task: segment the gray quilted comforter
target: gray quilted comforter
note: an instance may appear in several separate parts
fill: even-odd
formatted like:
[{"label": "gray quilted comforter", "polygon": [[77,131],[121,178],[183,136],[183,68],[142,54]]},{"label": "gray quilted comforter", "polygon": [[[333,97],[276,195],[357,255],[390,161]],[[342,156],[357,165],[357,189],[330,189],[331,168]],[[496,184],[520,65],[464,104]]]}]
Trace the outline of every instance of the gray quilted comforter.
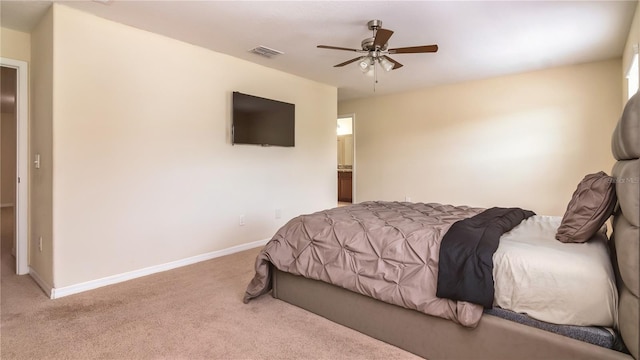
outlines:
[{"label": "gray quilted comforter", "polygon": [[481,213],[484,209],[428,203],[366,202],[355,205],[331,209],[296,217],[283,226],[257,256],[255,267],[257,272],[248,287],[244,298],[246,302],[269,291],[271,287],[270,264],[282,271],[330,283],[382,301],[454,321],[464,326],[475,327],[479,321],[483,311],[482,306],[464,301],[457,301],[436,297],[440,243],[445,233],[455,222]]}]

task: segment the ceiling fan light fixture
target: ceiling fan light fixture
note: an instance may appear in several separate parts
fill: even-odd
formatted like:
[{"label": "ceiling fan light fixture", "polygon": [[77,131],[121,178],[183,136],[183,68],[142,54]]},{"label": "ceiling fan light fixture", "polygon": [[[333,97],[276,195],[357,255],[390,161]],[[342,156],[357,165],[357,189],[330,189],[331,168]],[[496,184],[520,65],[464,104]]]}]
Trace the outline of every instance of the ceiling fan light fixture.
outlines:
[{"label": "ceiling fan light fixture", "polygon": [[379,63],[384,70],[388,72],[393,69],[394,65],[393,63],[386,59],[387,58],[381,57],[383,58],[378,58]]},{"label": "ceiling fan light fixture", "polygon": [[362,72],[366,73],[369,70],[370,66],[370,62],[368,58],[364,58],[366,59],[362,59],[359,63],[359,66]]},{"label": "ceiling fan light fixture", "polygon": [[364,74],[368,76],[373,76],[375,72],[375,60],[372,56],[368,56],[364,58],[358,63],[360,68],[363,73]]}]

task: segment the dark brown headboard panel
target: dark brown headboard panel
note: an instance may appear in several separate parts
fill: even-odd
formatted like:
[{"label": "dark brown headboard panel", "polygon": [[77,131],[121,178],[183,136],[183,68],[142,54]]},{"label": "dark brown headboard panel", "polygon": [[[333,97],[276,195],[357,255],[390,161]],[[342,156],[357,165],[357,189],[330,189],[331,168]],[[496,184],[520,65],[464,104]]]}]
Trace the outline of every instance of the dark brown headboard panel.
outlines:
[{"label": "dark brown headboard panel", "polygon": [[612,152],[617,161],[613,168],[612,175],[616,182],[616,190],[619,208],[614,215],[613,226],[613,245],[619,278],[619,328],[623,339],[627,347],[635,359],[639,359],[640,337],[639,325],[640,319],[640,221],[640,95],[636,94],[629,100],[617,125],[612,138]]}]

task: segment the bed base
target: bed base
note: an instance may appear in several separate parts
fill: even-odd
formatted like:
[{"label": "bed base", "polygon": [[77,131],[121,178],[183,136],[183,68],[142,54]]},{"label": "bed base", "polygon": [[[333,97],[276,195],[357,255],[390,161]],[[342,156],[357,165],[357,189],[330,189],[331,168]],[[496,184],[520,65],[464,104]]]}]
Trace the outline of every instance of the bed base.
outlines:
[{"label": "bed base", "polygon": [[485,313],[476,329],[469,329],[450,321],[382,302],[330,284],[293,275],[273,269],[273,297],[297,306],[372,337],[403,349],[427,359],[583,359],[604,360],[610,359],[633,360],[630,355],[489,315]]}]

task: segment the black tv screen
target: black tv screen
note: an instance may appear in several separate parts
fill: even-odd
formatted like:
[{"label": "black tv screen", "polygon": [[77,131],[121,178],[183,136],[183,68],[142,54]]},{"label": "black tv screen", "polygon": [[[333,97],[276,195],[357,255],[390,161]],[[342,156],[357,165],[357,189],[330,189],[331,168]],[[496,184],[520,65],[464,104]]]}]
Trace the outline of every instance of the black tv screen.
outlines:
[{"label": "black tv screen", "polygon": [[278,146],[293,147],[295,144],[295,105],[278,101],[245,94],[238,92],[233,92],[233,109],[232,144],[255,144],[265,146]]}]

